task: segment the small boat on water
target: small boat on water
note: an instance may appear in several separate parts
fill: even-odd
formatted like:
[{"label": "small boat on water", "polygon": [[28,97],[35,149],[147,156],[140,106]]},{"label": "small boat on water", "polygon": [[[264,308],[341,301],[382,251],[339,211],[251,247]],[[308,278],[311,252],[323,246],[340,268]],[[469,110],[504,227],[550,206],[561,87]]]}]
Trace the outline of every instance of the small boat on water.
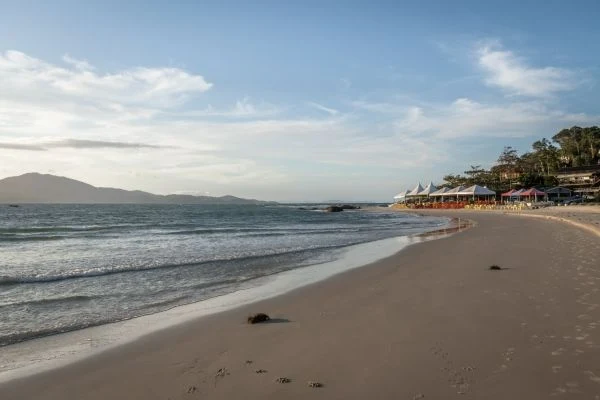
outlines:
[{"label": "small boat on water", "polygon": [[10,204],[7,206],[12,207],[16,207],[14,208],[19,207],[21,207],[19,205],[15,204]]}]

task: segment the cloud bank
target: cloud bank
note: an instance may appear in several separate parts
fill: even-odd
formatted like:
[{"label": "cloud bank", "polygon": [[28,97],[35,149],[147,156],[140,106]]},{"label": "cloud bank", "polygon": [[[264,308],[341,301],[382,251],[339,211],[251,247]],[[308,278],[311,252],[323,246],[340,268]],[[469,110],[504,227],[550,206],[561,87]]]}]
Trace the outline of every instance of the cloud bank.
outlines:
[{"label": "cloud bank", "polygon": [[46,151],[50,149],[59,149],[63,148],[68,149],[162,149],[171,148],[171,146],[164,146],[141,143],[121,142],[75,139],[65,139],[62,140],[42,142],[35,144],[13,143],[4,143],[0,142],[0,149],[24,150],[33,151]]}]

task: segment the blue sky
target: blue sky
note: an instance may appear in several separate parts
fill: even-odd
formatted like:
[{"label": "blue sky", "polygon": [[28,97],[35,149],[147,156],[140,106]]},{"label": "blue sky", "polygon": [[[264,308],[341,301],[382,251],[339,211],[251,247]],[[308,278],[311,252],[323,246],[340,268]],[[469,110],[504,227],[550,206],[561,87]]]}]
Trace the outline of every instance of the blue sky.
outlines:
[{"label": "blue sky", "polygon": [[535,139],[550,137],[563,127],[600,124],[597,84],[600,65],[598,16],[600,7],[596,2],[433,2],[202,2],[102,1],[0,2],[0,177],[35,171],[67,176],[101,186],[114,186],[163,193],[227,194],[284,201],[340,199],[384,201],[421,180],[439,182],[444,174],[461,172],[474,164],[491,165],[506,144],[524,152]]}]

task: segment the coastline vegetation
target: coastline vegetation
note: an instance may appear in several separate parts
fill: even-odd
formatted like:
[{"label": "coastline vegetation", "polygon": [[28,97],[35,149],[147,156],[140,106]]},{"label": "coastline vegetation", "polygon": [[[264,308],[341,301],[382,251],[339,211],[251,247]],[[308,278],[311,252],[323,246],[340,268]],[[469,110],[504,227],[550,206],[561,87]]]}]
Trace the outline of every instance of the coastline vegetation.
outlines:
[{"label": "coastline vegetation", "polygon": [[479,165],[471,165],[469,170],[464,171],[464,175],[458,174],[449,174],[443,177],[446,184],[441,186],[455,187],[459,185],[470,186],[474,184],[480,184],[498,192],[503,192],[515,187],[552,186],[558,185],[556,173],[563,169],[570,167],[579,167],[589,165],[596,165],[600,163],[600,128],[596,126],[582,128],[577,126],[561,130],[550,139],[544,138],[533,143],[530,151],[519,155],[517,150],[510,146],[505,146],[494,165],[488,171]]}]

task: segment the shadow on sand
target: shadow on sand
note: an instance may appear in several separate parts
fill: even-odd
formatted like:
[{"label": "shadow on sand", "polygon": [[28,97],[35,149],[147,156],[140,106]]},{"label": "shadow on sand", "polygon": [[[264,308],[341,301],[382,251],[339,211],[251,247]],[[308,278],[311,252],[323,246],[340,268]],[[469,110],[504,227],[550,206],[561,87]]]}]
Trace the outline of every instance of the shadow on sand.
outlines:
[{"label": "shadow on sand", "polygon": [[266,324],[281,323],[286,323],[293,322],[288,319],[284,318],[271,318],[270,320],[262,322],[262,324]]}]

